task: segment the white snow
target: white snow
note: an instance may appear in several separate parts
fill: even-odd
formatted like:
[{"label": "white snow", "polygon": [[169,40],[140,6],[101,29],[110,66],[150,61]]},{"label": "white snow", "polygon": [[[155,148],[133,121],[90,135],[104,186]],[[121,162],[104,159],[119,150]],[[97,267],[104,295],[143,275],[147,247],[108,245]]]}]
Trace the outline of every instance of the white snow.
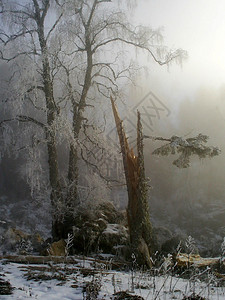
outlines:
[{"label": "white snow", "polygon": [[107,224],[107,228],[103,231],[103,234],[115,234],[119,235],[122,229],[123,229],[121,225],[117,224]]},{"label": "white snow", "polygon": [[[159,299],[163,300],[174,299],[183,299],[184,295],[190,295],[194,293],[211,300],[221,300],[225,299],[225,287],[217,287],[211,275],[209,274],[207,282],[202,282],[195,278],[193,281],[182,279],[177,277],[173,277],[166,273],[160,276],[154,276],[148,272],[140,271],[116,271],[112,270],[104,264],[96,262],[92,259],[88,260],[77,260],[77,262],[69,265],[63,264],[31,265],[0,262],[0,276],[5,280],[10,281],[11,285],[15,288],[12,295],[1,295],[0,299],[5,300],[13,299],[14,300],[18,299],[67,300],[79,300],[86,299],[86,294],[83,290],[87,283],[94,282],[101,287],[97,299],[113,299],[112,296],[115,292],[122,291],[128,291],[132,294],[141,296],[146,300]],[[34,280],[27,280],[24,275],[31,266],[30,274],[45,274],[51,276],[55,275],[67,275],[67,280],[63,281],[55,279],[47,280],[42,279],[38,281]],[[92,271],[97,271],[94,275]]]}]

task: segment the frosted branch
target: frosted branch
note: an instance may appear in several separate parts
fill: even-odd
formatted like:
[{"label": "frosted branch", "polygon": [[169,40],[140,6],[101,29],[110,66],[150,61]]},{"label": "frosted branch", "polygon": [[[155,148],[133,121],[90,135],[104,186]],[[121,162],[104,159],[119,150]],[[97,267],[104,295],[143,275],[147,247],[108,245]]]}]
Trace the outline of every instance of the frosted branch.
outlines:
[{"label": "frosted branch", "polygon": [[150,138],[154,140],[165,141],[170,142],[154,150],[152,154],[156,155],[167,156],[170,154],[180,154],[179,158],[173,161],[173,164],[180,168],[186,168],[190,166],[190,159],[191,155],[196,155],[200,158],[213,157],[219,155],[222,151],[217,147],[210,147],[205,145],[207,142],[209,137],[200,133],[198,136],[191,138],[186,139],[177,136],[173,136],[169,139],[160,137],[156,137],[144,136],[144,138]]}]

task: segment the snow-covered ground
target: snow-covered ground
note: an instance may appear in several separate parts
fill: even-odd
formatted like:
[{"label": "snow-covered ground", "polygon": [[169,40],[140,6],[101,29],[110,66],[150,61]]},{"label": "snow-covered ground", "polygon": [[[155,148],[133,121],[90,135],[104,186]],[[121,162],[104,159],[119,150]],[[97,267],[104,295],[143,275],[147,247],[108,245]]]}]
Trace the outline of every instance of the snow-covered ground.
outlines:
[{"label": "snow-covered ground", "polygon": [[12,295],[0,295],[0,299],[5,300],[14,299],[38,299],[51,300],[55,299],[60,300],[107,299],[116,299],[115,293],[121,291],[126,291],[133,295],[138,295],[142,297],[146,300],[159,299],[165,300],[170,299],[182,299],[194,293],[206,299],[215,300],[221,300],[225,299],[225,287],[216,287],[216,283],[211,273],[206,274],[207,281],[202,282],[195,277],[193,281],[170,276],[168,272],[160,276],[154,276],[148,272],[136,271],[119,271],[111,270],[110,265],[103,264],[90,259],[85,260],[78,260],[73,264],[58,264],[32,265],[12,263],[8,263],[3,260],[0,263],[0,278],[10,282],[14,289]]}]

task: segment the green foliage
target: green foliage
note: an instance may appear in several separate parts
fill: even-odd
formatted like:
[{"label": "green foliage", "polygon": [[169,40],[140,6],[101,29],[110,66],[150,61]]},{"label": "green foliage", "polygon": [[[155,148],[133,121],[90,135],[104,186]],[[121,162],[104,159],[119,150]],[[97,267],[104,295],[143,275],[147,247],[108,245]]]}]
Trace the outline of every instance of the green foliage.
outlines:
[{"label": "green foliage", "polygon": [[200,133],[198,136],[186,139],[177,136],[173,136],[169,139],[158,138],[154,138],[154,140],[168,141],[168,143],[154,150],[152,154],[157,155],[167,156],[170,154],[174,155],[177,154],[179,155],[178,159],[174,160],[173,164],[179,168],[186,168],[190,166],[190,157],[193,155],[197,155],[201,159],[208,157],[213,157],[219,155],[221,151],[218,147],[212,147],[206,145],[209,137]]}]

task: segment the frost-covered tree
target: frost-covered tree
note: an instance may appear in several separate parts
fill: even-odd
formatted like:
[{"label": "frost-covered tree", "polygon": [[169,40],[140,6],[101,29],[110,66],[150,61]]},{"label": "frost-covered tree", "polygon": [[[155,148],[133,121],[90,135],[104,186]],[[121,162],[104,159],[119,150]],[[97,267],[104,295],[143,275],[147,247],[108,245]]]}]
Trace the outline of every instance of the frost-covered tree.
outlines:
[{"label": "frost-covered tree", "polygon": [[[12,142],[17,148],[25,150],[30,159],[27,164],[27,169],[32,189],[42,191],[45,187],[50,190],[53,222],[52,229],[54,239],[67,238],[68,234],[72,228],[76,208],[79,203],[78,198],[79,159],[88,148],[91,142],[98,144],[98,131],[91,122],[93,112],[90,110],[96,108],[99,112],[99,100],[108,98],[112,94],[120,96],[120,88],[131,76],[136,69],[132,61],[132,57],[128,58],[127,49],[131,48],[144,52],[152,58],[153,62],[163,65],[167,65],[173,62],[181,63],[186,56],[186,52],[180,49],[173,51],[168,50],[163,44],[161,32],[144,26],[135,26],[128,21],[127,13],[120,1],[98,0],[35,0],[11,1],[1,0],[0,20],[4,26],[0,33],[0,56],[1,60],[8,63],[11,73],[8,89],[7,104],[10,109],[10,116],[0,121],[2,136],[5,142],[5,149]],[[64,173],[59,166],[59,148],[63,144],[65,162]],[[16,125],[22,130],[19,139],[11,139]],[[127,1],[128,5],[133,1]]]},{"label": "frost-covered tree", "polygon": [[[1,20],[5,29],[1,31],[1,59],[9,63],[13,71],[10,81],[12,92],[13,101],[8,101],[8,105],[15,106],[12,110],[12,118],[7,120],[2,120],[3,132],[9,127],[8,122],[15,121],[17,125],[24,124],[21,129],[25,128],[25,133],[30,136],[30,140],[25,147],[30,146],[28,150],[32,162],[38,162],[40,161],[38,144],[45,143],[47,152],[49,172],[49,181],[51,189],[51,200],[54,211],[57,203],[62,196],[58,163],[56,134],[57,134],[55,125],[59,110],[54,94],[54,84],[52,71],[52,60],[49,48],[49,41],[56,25],[62,16],[62,14],[58,16],[54,24],[47,30],[46,21],[50,8],[50,1],[35,1],[16,1],[1,1]],[[32,187],[38,185],[38,181],[34,184],[35,173],[41,168],[40,162],[36,166],[28,167],[32,183]],[[20,142],[28,141],[20,136]],[[32,115],[28,114],[32,106]]]}]

